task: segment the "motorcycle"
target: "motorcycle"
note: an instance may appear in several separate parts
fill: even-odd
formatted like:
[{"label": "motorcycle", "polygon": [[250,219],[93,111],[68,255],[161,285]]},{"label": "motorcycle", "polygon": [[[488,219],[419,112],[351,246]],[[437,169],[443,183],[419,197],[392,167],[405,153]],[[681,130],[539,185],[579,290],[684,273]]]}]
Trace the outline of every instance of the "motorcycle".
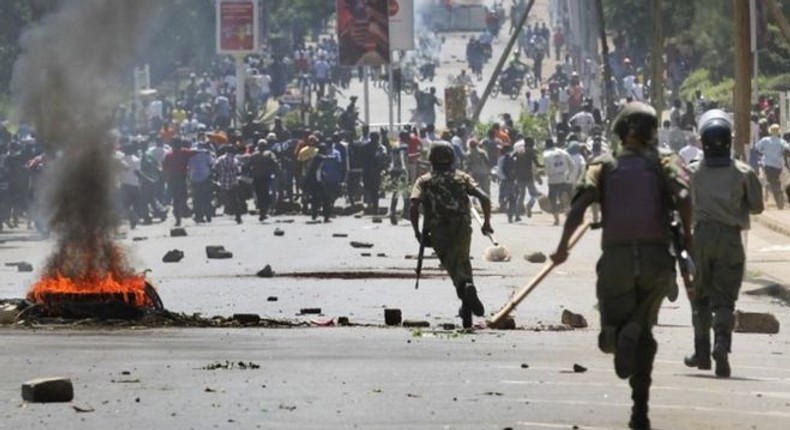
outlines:
[{"label": "motorcycle", "polygon": [[522,91],[527,73],[527,71],[523,69],[516,69],[514,70],[507,71],[501,75],[498,81],[492,89],[491,94],[492,97],[497,97],[500,93],[507,96],[512,100],[516,100],[520,95]]}]

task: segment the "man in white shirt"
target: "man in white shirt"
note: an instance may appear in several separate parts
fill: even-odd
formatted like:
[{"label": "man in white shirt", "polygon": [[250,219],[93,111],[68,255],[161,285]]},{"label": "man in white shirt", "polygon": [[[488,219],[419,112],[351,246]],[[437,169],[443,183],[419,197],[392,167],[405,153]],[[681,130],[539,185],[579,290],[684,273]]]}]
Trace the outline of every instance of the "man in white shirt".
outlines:
[{"label": "man in white shirt", "polygon": [[554,142],[550,138],[545,141],[544,162],[545,169],[549,190],[549,198],[554,219],[554,226],[559,225],[559,213],[563,204],[563,199],[569,201],[570,197],[570,175],[573,163],[569,154],[564,150],[555,146]]},{"label": "man in white shirt", "polygon": [[541,89],[541,95],[538,101],[538,108],[536,114],[540,116],[547,115],[549,111],[550,99],[545,89]]},{"label": "man in white shirt", "polygon": [[129,141],[128,136],[121,139],[122,153],[119,158],[121,169],[119,177],[121,188],[122,202],[124,211],[129,220],[131,230],[136,227],[141,209],[140,180],[139,178],[141,166],[140,158],[136,154],[137,150],[134,144]]},{"label": "man in white shirt", "polygon": [[781,182],[780,178],[782,170],[786,163],[790,158],[790,147],[786,141],[780,137],[780,126],[777,124],[772,124],[769,128],[770,135],[759,140],[755,148],[762,156],[765,175],[775,199],[776,204],[779,209],[783,209],[784,205],[784,196],[781,189]]},{"label": "man in white shirt", "polygon": [[592,114],[592,106],[589,104],[585,104],[581,110],[570,118],[569,122],[572,128],[578,126],[581,130],[581,136],[576,136],[580,139],[585,140],[589,134],[591,129],[595,124],[595,120]]}]

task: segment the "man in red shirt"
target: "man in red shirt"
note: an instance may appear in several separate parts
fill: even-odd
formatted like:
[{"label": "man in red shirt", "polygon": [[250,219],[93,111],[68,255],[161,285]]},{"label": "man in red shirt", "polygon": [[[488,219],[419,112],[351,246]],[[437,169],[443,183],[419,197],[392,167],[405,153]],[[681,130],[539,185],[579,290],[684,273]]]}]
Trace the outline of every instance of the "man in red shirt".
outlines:
[{"label": "man in red shirt", "polygon": [[180,226],[182,218],[188,216],[187,197],[187,173],[188,161],[196,152],[185,147],[185,142],[179,137],[177,137],[170,143],[171,149],[165,156],[162,163],[162,168],[168,188],[171,194],[173,201],[173,212],[176,219],[176,227]]}]

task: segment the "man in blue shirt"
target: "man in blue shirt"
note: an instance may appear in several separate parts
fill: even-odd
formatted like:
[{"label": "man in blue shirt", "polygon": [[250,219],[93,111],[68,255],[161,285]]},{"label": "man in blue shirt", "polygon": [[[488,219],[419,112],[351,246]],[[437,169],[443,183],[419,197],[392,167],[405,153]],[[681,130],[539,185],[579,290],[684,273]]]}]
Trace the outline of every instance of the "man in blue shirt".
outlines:
[{"label": "man in blue shirt", "polygon": [[769,135],[759,140],[755,147],[757,151],[761,154],[766,178],[779,210],[784,208],[784,196],[781,189],[781,183],[780,178],[782,170],[788,160],[790,160],[790,147],[786,141],[780,137],[780,126],[777,124],[772,124],[769,128]]}]

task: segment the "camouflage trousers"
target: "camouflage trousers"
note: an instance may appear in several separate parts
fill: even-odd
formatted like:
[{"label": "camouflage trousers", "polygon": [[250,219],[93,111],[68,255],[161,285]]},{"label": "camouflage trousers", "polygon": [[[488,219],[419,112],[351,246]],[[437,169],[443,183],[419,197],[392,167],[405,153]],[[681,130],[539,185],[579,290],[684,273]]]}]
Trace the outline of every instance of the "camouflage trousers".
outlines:
[{"label": "camouflage trousers", "polygon": [[468,283],[473,283],[472,267],[469,256],[472,230],[469,216],[461,216],[450,219],[444,219],[432,225],[430,231],[433,247],[442,265],[449,275],[457,291],[461,289]]},{"label": "camouflage trousers", "polygon": [[674,259],[669,252],[668,245],[662,244],[628,244],[604,246],[603,253],[597,265],[597,273],[598,277],[596,289],[601,319],[601,332],[599,338],[599,347],[603,352],[612,353],[615,349],[617,336],[624,325],[630,322],[636,322],[641,326],[645,335],[649,335],[652,328],[656,323],[659,309],[675,280]]},{"label": "camouflage trousers", "polygon": [[692,319],[695,331],[695,337],[704,338],[709,337],[711,328],[717,332],[731,333],[735,324],[734,313],[735,303],[738,297],[744,273],[745,256],[740,228],[711,223],[700,223],[695,226],[694,233],[695,242],[694,259],[698,271],[694,286],[693,314]]}]

